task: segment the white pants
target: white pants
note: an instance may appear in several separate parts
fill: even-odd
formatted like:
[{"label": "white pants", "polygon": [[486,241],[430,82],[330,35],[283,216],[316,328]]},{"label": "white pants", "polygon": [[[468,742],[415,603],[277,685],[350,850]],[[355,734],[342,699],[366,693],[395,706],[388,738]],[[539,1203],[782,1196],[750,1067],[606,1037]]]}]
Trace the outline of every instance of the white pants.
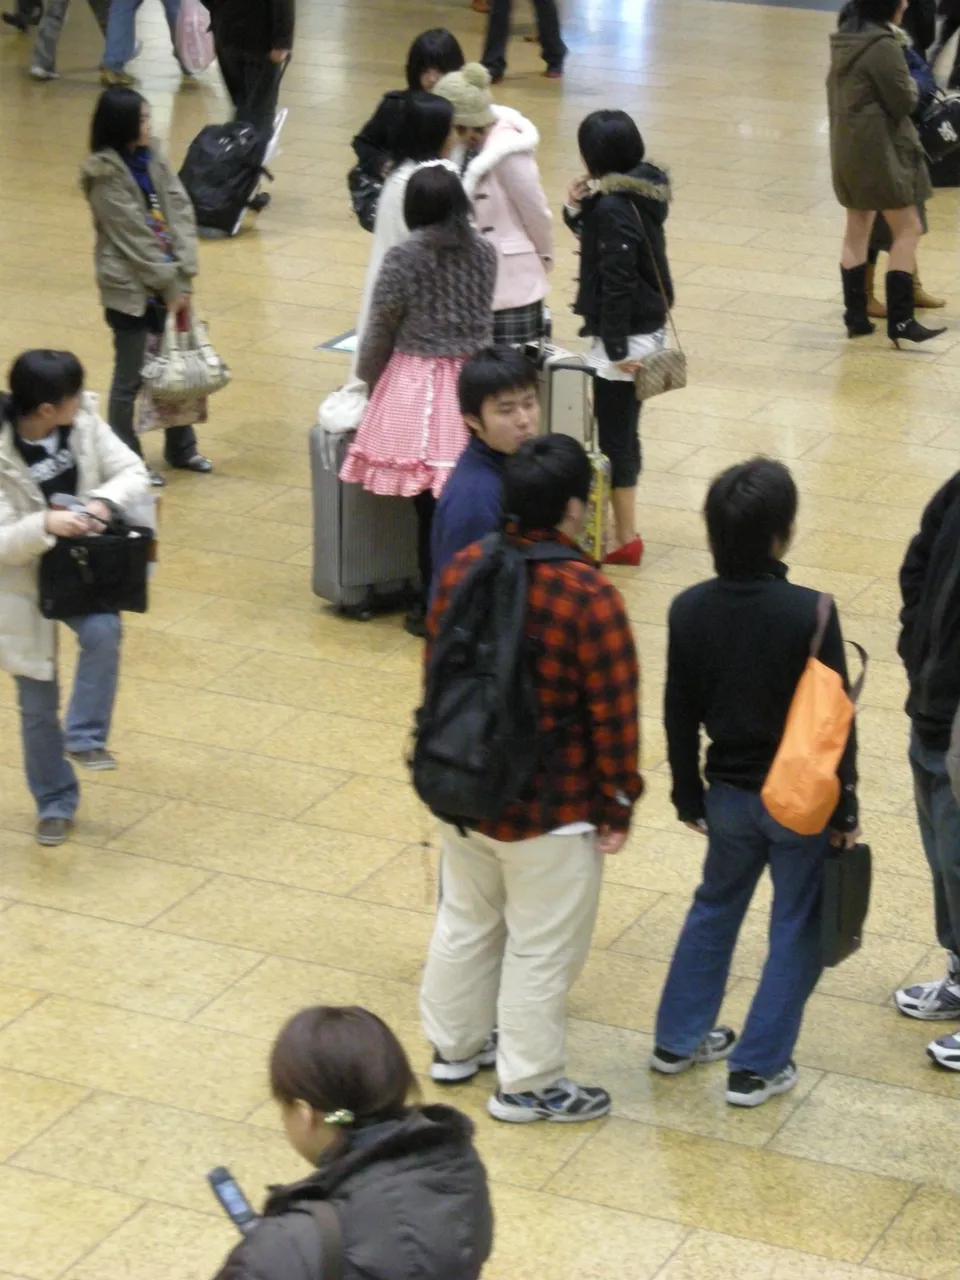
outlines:
[{"label": "white pants", "polygon": [[506,844],[473,832],[461,837],[453,827],[443,827],[441,875],[442,895],[419,998],[425,1036],[447,1061],[460,1061],[476,1055],[495,1026],[499,1029],[497,1072],[504,1093],[542,1089],[565,1073],[566,996],[585,963],[594,927],[602,878],[602,856],[596,851],[595,835],[550,835]]}]

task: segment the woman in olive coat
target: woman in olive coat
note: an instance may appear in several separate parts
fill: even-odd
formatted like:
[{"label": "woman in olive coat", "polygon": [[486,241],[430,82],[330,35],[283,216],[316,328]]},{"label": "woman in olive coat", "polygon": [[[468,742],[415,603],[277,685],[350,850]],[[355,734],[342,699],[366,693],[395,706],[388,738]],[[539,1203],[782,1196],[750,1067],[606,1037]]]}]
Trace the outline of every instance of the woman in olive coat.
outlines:
[{"label": "woman in olive coat", "polygon": [[881,210],[893,236],[886,282],[888,335],[898,347],[901,340],[923,342],[944,331],[924,328],[914,317],[913,280],[921,222],[917,206],[932,193],[927,165],[911,115],[917,103],[917,90],[907,66],[897,26],[902,18],[908,0],[855,0],[842,11],[838,31],[831,36],[831,63],[827,81],[832,169],[835,194],[847,213],[841,264],[847,332],[851,338],[875,331],[867,316],[866,270],[870,235],[877,210]]}]

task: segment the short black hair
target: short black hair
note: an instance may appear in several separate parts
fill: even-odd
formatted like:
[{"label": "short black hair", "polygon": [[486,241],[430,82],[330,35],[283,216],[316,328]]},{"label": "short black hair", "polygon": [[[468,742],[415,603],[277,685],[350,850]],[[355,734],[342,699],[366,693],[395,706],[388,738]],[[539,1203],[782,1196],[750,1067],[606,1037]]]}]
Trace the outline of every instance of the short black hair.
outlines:
[{"label": "short black hair", "polygon": [[409,160],[420,162],[439,157],[453,128],[454,110],[452,104],[438,95],[421,91],[409,93],[404,103],[403,114],[391,142],[391,158],[397,166]]},{"label": "short black hair", "polygon": [[582,122],[578,131],[578,145],[590,175],[595,178],[600,178],[610,173],[629,173],[643,161],[645,154],[645,146],[637,125],[629,114],[621,110],[603,109],[591,113]]},{"label": "short black hair", "polygon": [[538,387],[538,379],[535,367],[516,348],[508,346],[493,346],[482,350],[463,364],[458,379],[458,397],[461,414],[479,419],[482,415],[482,407],[486,400],[503,392],[524,390]]},{"label": "short black hair", "polygon": [[74,353],[49,349],[32,349],[21,354],[11,366],[8,377],[12,414],[15,419],[34,413],[43,404],[56,405],[69,398],[78,395],[84,388],[84,369]]},{"label": "short black hair", "polygon": [[788,468],[780,462],[764,457],[758,457],[729,468],[714,479],[709,488],[704,509],[709,541],[717,574],[722,577],[748,577],[762,571],[769,562],[773,543],[778,540],[785,542],[789,539],[797,515],[798,497],[796,485]]},{"label": "short black hair", "polygon": [[470,210],[469,201],[459,177],[453,169],[444,164],[426,164],[412,174],[407,185],[404,201],[404,219],[410,231],[456,219],[467,220]]},{"label": "short black hair", "polygon": [[852,7],[854,15],[862,21],[879,25],[884,25],[893,22],[899,5],[899,0],[854,0]]},{"label": "short black hair", "polygon": [[582,445],[572,437],[561,435],[548,435],[525,442],[515,453],[507,458],[504,471],[504,510],[510,520],[515,521],[521,531],[554,529],[563,520],[568,502],[573,498],[586,502],[589,495],[592,473],[589,459]]},{"label": "short black hair", "polygon": [[407,87],[414,92],[421,90],[421,78],[425,72],[432,70],[445,74],[462,69],[465,62],[463,51],[455,36],[446,28],[433,28],[418,35],[410,46],[406,68]]},{"label": "short black hair", "polygon": [[131,88],[111,88],[103,91],[97,101],[92,120],[90,146],[91,152],[113,149],[120,153],[126,152],[137,143],[141,132],[141,110],[147,99]]}]

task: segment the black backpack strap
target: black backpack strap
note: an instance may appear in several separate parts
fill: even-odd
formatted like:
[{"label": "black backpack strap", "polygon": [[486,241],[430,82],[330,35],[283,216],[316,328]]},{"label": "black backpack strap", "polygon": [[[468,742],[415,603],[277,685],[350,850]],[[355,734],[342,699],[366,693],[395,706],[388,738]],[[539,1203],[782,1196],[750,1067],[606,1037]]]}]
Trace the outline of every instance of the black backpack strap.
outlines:
[{"label": "black backpack strap", "polygon": [[319,1200],[307,1202],[306,1206],[312,1215],[319,1229],[321,1246],[321,1267],[320,1274],[323,1280],[339,1280],[342,1274],[343,1252],[343,1239],[339,1216],[333,1205],[329,1201]]},{"label": "black backpack strap", "polygon": [[592,564],[591,559],[583,552],[577,548],[569,547],[551,540],[522,545],[521,549],[526,559],[535,562],[552,562],[577,561]]}]

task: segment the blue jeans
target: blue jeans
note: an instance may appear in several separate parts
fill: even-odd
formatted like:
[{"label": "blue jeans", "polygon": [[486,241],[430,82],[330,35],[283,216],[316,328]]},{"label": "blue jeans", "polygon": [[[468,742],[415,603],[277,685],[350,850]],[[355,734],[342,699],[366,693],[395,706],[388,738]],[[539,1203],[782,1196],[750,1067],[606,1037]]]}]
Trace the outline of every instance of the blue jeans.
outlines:
[{"label": "blue jeans", "polygon": [[925,746],[914,729],[911,735],[909,758],[913,774],[916,811],[920,835],[933,880],[936,931],[940,944],[947,950],[960,956],[960,810],[954,797],[946,768],[945,753]]},{"label": "blue jeans", "polygon": [[661,999],[656,1026],[656,1045],[681,1056],[691,1056],[718,1018],[739,929],[764,869],[769,865],[774,892],[769,929],[769,949],[760,982],[740,1038],[730,1059],[730,1070],[749,1070],[769,1080],[789,1063],[799,1033],[804,1007],[821,974],[820,913],[824,858],[829,846],[829,834],[801,837],[778,824],[767,813],[758,794],[725,785],[713,785],[706,796],[708,843],[702,879],[681,933]]},{"label": "blue jeans", "polygon": [[102,748],[106,746],[117,686],[121,632],[119,616],[112,614],[94,614],[65,621],[76,634],[80,645],[73,691],[63,732],[59,722],[59,680],[41,681],[22,676],[16,677],[25,768],[28,785],[37,806],[38,819],[73,817],[80,794],[74,769],[64,754]]},{"label": "blue jeans", "polygon": [[[133,58],[136,42],[136,14],[143,0],[111,0],[107,22],[106,42],[102,66],[116,73],[123,70],[127,62]],[[180,4],[180,0],[162,0],[171,36],[173,42]]]}]

